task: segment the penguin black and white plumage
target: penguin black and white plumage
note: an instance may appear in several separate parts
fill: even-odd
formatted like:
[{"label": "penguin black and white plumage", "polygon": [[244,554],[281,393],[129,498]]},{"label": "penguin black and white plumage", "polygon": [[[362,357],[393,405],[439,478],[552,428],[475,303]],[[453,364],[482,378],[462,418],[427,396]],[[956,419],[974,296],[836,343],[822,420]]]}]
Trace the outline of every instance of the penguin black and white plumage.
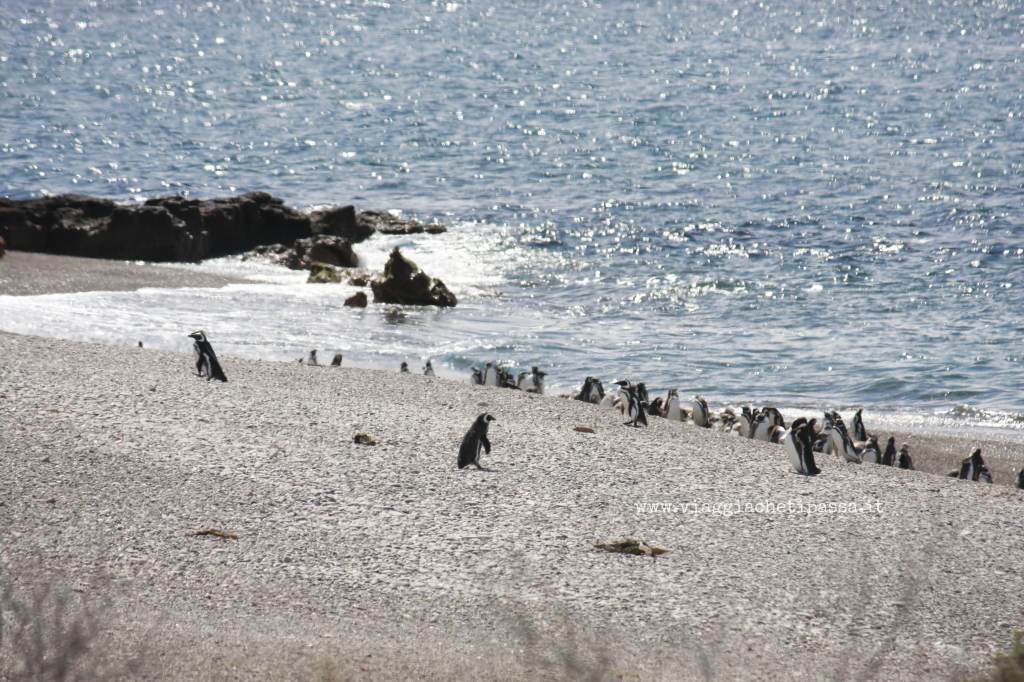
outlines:
[{"label": "penguin black and white plumage", "polygon": [[982,465],[981,469],[979,473],[978,481],[981,482],[991,484],[993,483],[992,475],[986,465]]},{"label": "penguin black and white plumage", "polygon": [[734,427],[735,432],[742,437],[753,438],[754,430],[754,414],[749,406],[743,406],[740,413],[737,417],[736,423]]},{"label": "penguin black and white plumage", "polygon": [[960,480],[965,480],[978,481],[982,469],[986,466],[981,455],[981,448],[976,448],[970,456],[961,461],[959,476]]},{"label": "penguin black and white plumage", "polygon": [[649,416],[653,416],[662,417],[662,397],[657,397],[647,404],[646,411]]},{"label": "penguin black and white plumage", "polygon": [[701,395],[695,395],[691,415],[695,424],[699,427],[706,428],[710,428],[710,412],[706,401]]},{"label": "penguin black and white plumage", "polygon": [[584,383],[579,393],[575,396],[575,400],[586,402],[594,404],[598,404],[604,399],[604,390],[600,381],[594,377],[590,376],[585,378]]},{"label": "penguin black and white plumage", "polygon": [[400,373],[410,373],[409,366],[408,368],[408,364],[405,360],[400,363]]},{"label": "penguin black and white plumage", "polygon": [[1015,480],[1015,487],[1019,489],[1024,489],[1024,469],[1021,469],[1018,473]]},{"label": "penguin black and white plumage", "polygon": [[863,463],[879,464],[882,457],[876,436],[871,436],[866,444],[860,452],[861,459]]},{"label": "penguin black and white plumage", "polygon": [[206,336],[204,331],[197,330],[187,335],[194,340],[194,349],[196,360],[196,369],[199,377],[205,377],[209,380],[213,379],[224,382],[228,382],[211,345]]},{"label": "penguin black and white plumage", "polygon": [[894,466],[896,457],[895,437],[890,435],[886,447],[881,459],[881,464],[887,466]]},{"label": "penguin black and white plumage", "polygon": [[673,421],[684,421],[686,418],[684,410],[681,408],[677,389],[669,389],[662,408],[664,418]]},{"label": "penguin black and white plumage", "polygon": [[483,370],[482,379],[483,379],[482,384],[488,386],[499,386],[500,384],[499,369],[491,362],[487,362]]},{"label": "penguin black and white plumage", "polygon": [[463,438],[460,446],[458,458],[458,468],[462,469],[471,464],[482,470],[484,469],[480,463],[481,451],[490,454],[491,446],[487,436],[489,425],[495,418],[486,412],[477,417]]},{"label": "penguin black and white plumage", "polygon": [[334,354],[331,364],[332,367],[339,367],[342,365],[343,357],[342,353],[339,352]]},{"label": "penguin black and white plumage", "polygon": [[898,454],[896,466],[901,469],[912,470],[914,469],[912,459],[909,453],[908,444],[902,444]]},{"label": "penguin black and white plumage", "polygon": [[830,452],[841,457],[847,462],[860,464],[862,462],[861,457],[857,452],[841,419],[838,415],[833,415],[832,426],[827,430],[829,437]]},{"label": "penguin black and white plumage", "polygon": [[517,387],[525,392],[539,394],[543,395],[544,389],[544,377],[547,375],[536,366],[532,366],[530,373],[523,372],[519,376]]},{"label": "penguin black and white plumage", "polygon": [[627,418],[626,425],[630,425],[636,427],[648,425],[646,410],[646,403],[641,400],[637,387],[624,380],[616,383],[622,388],[622,396],[624,404],[624,413]]},{"label": "penguin black and white plumage", "polygon": [[763,408],[762,413],[765,415],[766,419],[771,425],[785,428],[785,422],[780,411],[776,408],[771,406]]},{"label": "penguin black and white plumage", "polygon": [[862,416],[863,409],[861,408],[856,411],[854,415],[852,424],[853,426],[853,432],[852,436],[855,441],[867,442],[869,438],[865,428],[864,428]]},{"label": "penguin black and white plumage", "polygon": [[799,474],[810,476],[819,474],[820,470],[814,460],[812,446],[812,435],[813,427],[803,418],[797,418],[790,427],[782,441],[790,457],[792,467],[795,472]]},{"label": "penguin black and white plumage", "polygon": [[435,376],[435,373],[432,364],[431,360],[428,359],[424,367],[424,376],[433,377]]},{"label": "penguin black and white plumage", "polygon": [[481,369],[474,367],[471,371],[471,384],[476,385],[483,385],[484,383],[483,373]]},{"label": "penguin black and white plumage", "polygon": [[315,349],[310,351],[307,359],[305,364],[312,366],[318,366],[317,352]]}]

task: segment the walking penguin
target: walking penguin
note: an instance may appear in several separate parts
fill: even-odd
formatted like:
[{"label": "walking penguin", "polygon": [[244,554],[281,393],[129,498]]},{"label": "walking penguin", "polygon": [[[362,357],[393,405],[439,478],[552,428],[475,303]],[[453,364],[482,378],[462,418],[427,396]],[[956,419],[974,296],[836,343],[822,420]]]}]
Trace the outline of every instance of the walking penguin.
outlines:
[{"label": "walking penguin", "polygon": [[194,340],[194,348],[196,359],[196,369],[199,377],[205,377],[209,380],[214,379],[227,383],[226,377],[209,342],[203,330],[197,330],[187,335]]},{"label": "walking penguin", "polygon": [[471,464],[481,470],[485,469],[480,464],[481,449],[489,455],[491,447],[487,435],[489,423],[494,421],[494,417],[487,413],[482,413],[475,420],[461,442],[458,458],[458,468],[462,469]]}]

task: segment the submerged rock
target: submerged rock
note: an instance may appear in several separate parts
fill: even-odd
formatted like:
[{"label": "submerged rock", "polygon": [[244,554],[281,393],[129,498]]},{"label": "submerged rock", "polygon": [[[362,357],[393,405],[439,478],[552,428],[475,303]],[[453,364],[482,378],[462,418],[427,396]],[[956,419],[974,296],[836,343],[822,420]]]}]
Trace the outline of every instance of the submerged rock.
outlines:
[{"label": "submerged rock", "polygon": [[[350,268],[358,265],[358,259],[349,241],[340,237],[328,235],[321,235],[310,238],[297,239],[289,246],[274,244],[258,247],[244,254],[243,259],[261,258],[297,270],[326,266],[332,266],[336,268]],[[338,279],[329,281],[340,281],[340,274]]]},{"label": "submerged rock", "polygon": [[307,282],[312,284],[319,283],[341,283],[341,274],[331,265],[319,262],[311,263],[310,272]]},{"label": "submerged rock", "polygon": [[366,294],[360,291],[345,299],[344,306],[351,307],[366,308],[368,304],[368,298]]},{"label": "submerged rock", "polygon": [[371,288],[376,302],[412,305],[434,305],[442,307],[454,307],[457,303],[456,298],[441,280],[428,276],[412,261],[403,256],[397,246],[391,253],[385,267],[383,277],[371,281]]}]

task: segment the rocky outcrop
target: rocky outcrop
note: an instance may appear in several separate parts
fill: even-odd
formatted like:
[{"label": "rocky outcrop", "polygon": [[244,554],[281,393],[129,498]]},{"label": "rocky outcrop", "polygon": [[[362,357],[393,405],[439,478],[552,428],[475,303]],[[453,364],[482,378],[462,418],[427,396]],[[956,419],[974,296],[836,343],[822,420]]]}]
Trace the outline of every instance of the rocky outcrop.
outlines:
[{"label": "rocky outcrop", "polygon": [[371,287],[375,302],[415,305],[434,305],[442,307],[454,307],[457,303],[456,297],[452,294],[441,280],[429,276],[422,272],[416,264],[402,255],[396,247],[392,252],[385,266],[383,277],[371,281]]},{"label": "rocky outcrop", "polygon": [[364,292],[360,291],[345,299],[344,305],[348,307],[354,307],[365,308],[368,304],[368,297]]},{"label": "rocky outcrop", "polygon": [[323,239],[337,239],[349,245],[348,255],[336,247],[324,247],[337,255],[321,258],[316,254],[298,257],[306,264],[316,261],[345,266],[355,265],[350,245],[365,240],[377,231],[387,234],[442,233],[445,227],[374,211],[356,212],[353,206],[325,209],[306,215],[284,205],[281,200],[263,192],[254,192],[233,197],[202,200],[173,196],[153,198],[140,205],[119,205],[109,200],[74,194],[15,201],[0,198],[0,236],[11,249],[101,258],[159,261],[192,261],[244,252],[261,245],[290,244],[303,239],[312,240],[311,249],[328,243]]},{"label": "rocky outcrop", "polygon": [[386,212],[372,211],[362,211],[356,217],[356,222],[365,229],[384,234],[411,234],[426,233],[435,234],[445,232],[446,228],[439,224],[426,224],[413,219],[401,218]]},{"label": "rocky outcrop", "polygon": [[312,235],[310,218],[284,206],[280,199],[258,192],[225,199],[195,200],[174,196],[151,199],[143,205],[118,205],[111,201],[73,194],[0,203],[0,234],[13,249],[102,258],[159,261],[195,261],[244,251],[260,244],[291,241]]},{"label": "rocky outcrop", "polygon": [[313,269],[314,266],[323,265],[346,268],[357,267],[358,259],[349,241],[339,237],[327,235],[321,235],[310,238],[296,239],[289,247],[282,244],[272,244],[258,247],[244,254],[243,259],[263,259],[294,269]]},{"label": "rocky outcrop", "polygon": [[338,236],[348,240],[353,243],[359,243],[370,237],[374,232],[373,228],[366,223],[358,220],[357,215],[353,206],[340,207],[316,211],[310,214],[313,234],[331,235]]}]

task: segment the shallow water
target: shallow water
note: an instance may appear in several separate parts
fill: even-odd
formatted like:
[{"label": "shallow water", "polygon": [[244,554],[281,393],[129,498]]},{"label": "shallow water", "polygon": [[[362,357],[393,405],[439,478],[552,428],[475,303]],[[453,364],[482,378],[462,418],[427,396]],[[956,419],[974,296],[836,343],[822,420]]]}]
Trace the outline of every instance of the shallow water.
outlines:
[{"label": "shallow water", "polygon": [[[443,371],[462,376],[485,359],[548,368],[554,385],[567,387],[592,374],[705,393],[713,402],[770,401],[791,405],[854,405],[1019,427],[1021,418],[1024,261],[1024,129],[1024,22],[1018,4],[993,2],[914,3],[903,8],[874,3],[510,3],[232,2],[190,3],[9,0],[0,5],[0,193],[16,197],[75,190],[130,201],[173,191],[203,197],[261,188],[301,207],[338,203],[399,210],[453,226],[447,235],[373,240],[359,251],[370,265],[382,263],[389,246],[400,243],[426,270],[447,280],[462,302],[454,311],[343,309],[344,287],[307,287],[286,273],[284,286],[238,285],[217,291],[94,293],[0,301],[0,328],[183,349],[181,331],[204,325],[225,353],[282,358],[303,356],[310,347],[343,350],[353,363],[387,366],[431,356]],[[202,267],[238,268],[231,260]]]}]

